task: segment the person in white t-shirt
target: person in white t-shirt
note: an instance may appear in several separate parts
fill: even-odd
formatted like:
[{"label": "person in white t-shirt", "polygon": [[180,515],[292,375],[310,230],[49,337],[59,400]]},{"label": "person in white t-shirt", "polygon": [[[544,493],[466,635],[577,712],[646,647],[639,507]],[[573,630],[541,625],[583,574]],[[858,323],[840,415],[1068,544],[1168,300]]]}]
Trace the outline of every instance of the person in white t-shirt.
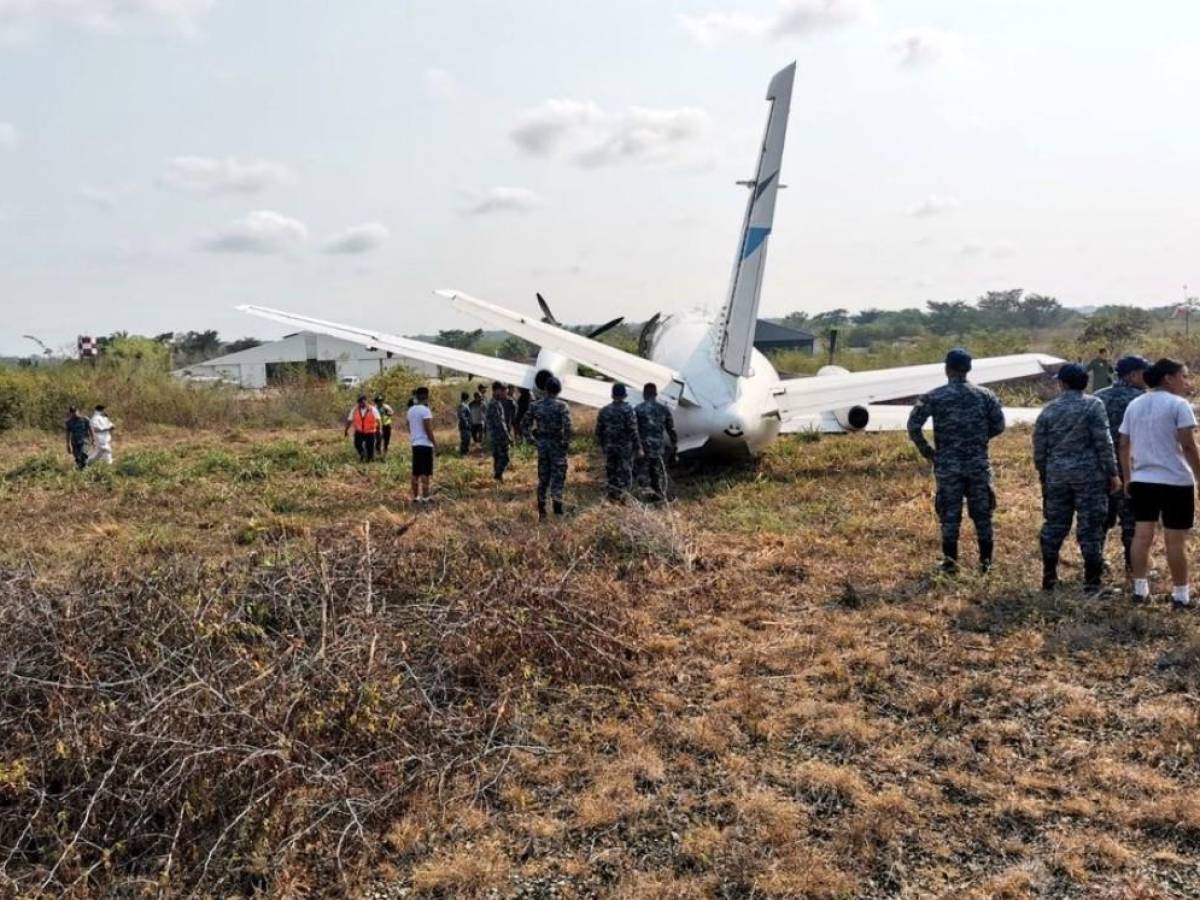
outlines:
[{"label": "person in white t-shirt", "polygon": [[412,450],[412,475],[411,482],[413,503],[430,503],[430,481],[433,473],[434,455],[436,444],[433,428],[432,413],[428,405],[429,399],[429,391],[427,387],[420,387],[414,393],[416,402],[408,408],[406,415]]},{"label": "person in white t-shirt", "polygon": [[1190,391],[1188,367],[1172,359],[1161,359],[1144,372],[1144,380],[1151,390],[1130,402],[1120,426],[1120,458],[1127,494],[1130,498],[1136,524],[1131,553],[1135,600],[1149,598],[1149,556],[1157,526],[1161,520],[1168,564],[1173,583],[1172,605],[1181,609],[1190,606],[1187,555],[1187,537],[1194,524],[1196,483],[1200,474],[1200,457],[1195,438],[1197,420],[1191,404],[1184,398]]}]

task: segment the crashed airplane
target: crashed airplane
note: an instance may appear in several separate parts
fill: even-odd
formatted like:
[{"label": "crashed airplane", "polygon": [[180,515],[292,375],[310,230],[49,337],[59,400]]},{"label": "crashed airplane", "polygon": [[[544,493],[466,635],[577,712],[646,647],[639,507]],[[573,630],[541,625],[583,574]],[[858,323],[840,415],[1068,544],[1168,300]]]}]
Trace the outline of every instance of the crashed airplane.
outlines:
[{"label": "crashed airplane", "polygon": [[[766,96],[770,109],[741,232],[727,301],[717,316],[696,312],[654,317],[643,330],[640,356],[592,339],[608,325],[587,336],[559,327],[543,302],[544,318],[514,312],[457,290],[437,291],[452,307],[540,347],[535,363],[523,364],[255,305],[238,306],[238,310],[295,327],[327,334],[450,369],[528,388],[536,388],[549,372],[561,381],[563,399],[598,409],[610,401],[612,381],[624,383],[636,394],[648,381],[658,385],[659,399],[673,407],[680,452],[729,457],[759,454],[781,434],[812,430],[831,432],[902,430],[910,408],[886,403],[923,393],[945,382],[942,364],[921,365],[852,373],[838,366],[825,366],[817,376],[782,380],[768,359],[752,347],[766,257],[772,229],[795,70],[795,62],[772,77]],[[974,360],[971,381],[987,383],[1038,375],[1063,360],[1033,353]],[[1009,423],[1032,421],[1038,410],[1006,409]],[[611,380],[579,374],[581,364]]]}]

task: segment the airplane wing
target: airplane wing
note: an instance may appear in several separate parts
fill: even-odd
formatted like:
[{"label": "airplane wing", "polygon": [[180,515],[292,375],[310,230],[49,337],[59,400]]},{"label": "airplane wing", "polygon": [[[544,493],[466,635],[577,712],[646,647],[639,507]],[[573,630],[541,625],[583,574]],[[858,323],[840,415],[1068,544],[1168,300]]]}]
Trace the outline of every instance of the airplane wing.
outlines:
[{"label": "airplane wing", "polygon": [[[301,329],[326,334],[376,349],[390,351],[398,355],[488,379],[532,389],[537,371],[534,366],[428,343],[261,306],[243,305],[236,307],[239,311]],[[600,380],[578,375],[568,375],[561,379],[563,388],[560,396],[565,400],[600,409],[611,401],[611,384]]]},{"label": "airplane wing", "polygon": [[[781,417],[785,425],[793,419],[818,416],[850,408],[921,395],[945,382],[945,369],[942,363],[860,372],[843,372],[782,381],[775,389]],[[1044,374],[1048,367],[1061,364],[1063,360],[1047,355],[1030,353],[974,360],[969,378],[972,382],[982,384]]]},{"label": "airplane wing", "polygon": [[[781,433],[788,434],[815,431],[826,433],[845,433],[853,431],[878,432],[906,431],[908,419],[912,406],[867,405],[869,418],[865,427],[856,429],[848,426],[833,412],[799,416],[786,420],[781,429]],[[1041,412],[1041,408],[1004,408],[1006,426],[1032,424]],[[925,426],[926,430],[933,428],[931,419]]]},{"label": "airplane wing", "polygon": [[454,290],[438,290],[437,294],[448,299],[455,308],[541,347],[552,350],[626,385],[638,388],[652,381],[664,395],[682,400],[686,398],[686,387],[680,374],[673,369],[559,327],[514,312]]}]

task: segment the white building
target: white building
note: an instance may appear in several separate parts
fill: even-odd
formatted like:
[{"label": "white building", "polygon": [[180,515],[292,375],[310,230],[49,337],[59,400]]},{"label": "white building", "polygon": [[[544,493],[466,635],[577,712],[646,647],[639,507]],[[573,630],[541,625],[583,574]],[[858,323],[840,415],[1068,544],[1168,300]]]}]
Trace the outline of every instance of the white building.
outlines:
[{"label": "white building", "polygon": [[179,377],[200,380],[222,380],[236,383],[246,388],[260,388],[306,374],[340,381],[350,378],[364,381],[392,367],[403,366],[432,377],[437,375],[437,367],[426,363],[393,355],[389,352],[369,349],[357,344],[331,336],[299,331],[276,341],[176,370],[172,374]]}]

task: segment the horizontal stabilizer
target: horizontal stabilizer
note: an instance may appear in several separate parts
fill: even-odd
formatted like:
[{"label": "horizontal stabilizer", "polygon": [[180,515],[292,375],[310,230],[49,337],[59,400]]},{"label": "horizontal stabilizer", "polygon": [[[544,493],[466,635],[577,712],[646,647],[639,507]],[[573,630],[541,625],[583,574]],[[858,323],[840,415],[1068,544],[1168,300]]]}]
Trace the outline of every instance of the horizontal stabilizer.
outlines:
[{"label": "horizontal stabilizer", "polygon": [[[236,307],[242,312],[304,330],[325,334],[365,346],[485,379],[532,389],[537,371],[535,366],[433,344],[265,307],[250,305]],[[563,388],[560,396],[565,400],[596,408],[605,406],[611,399],[611,384],[600,380],[578,375],[567,375],[561,379]]]},{"label": "horizontal stabilizer", "polygon": [[448,299],[455,308],[543,348],[556,352],[626,385],[637,387],[653,382],[665,396],[680,399],[684,388],[681,376],[673,369],[556,326],[514,312],[454,290],[438,290],[438,294]]},{"label": "horizontal stabilizer", "polygon": [[[785,424],[794,418],[818,416],[831,411],[918,396],[946,382],[944,364],[937,363],[878,370],[813,376],[782,381],[776,390],[781,417]],[[975,360],[969,378],[973,383],[984,384],[1043,374],[1049,367],[1060,365],[1063,360],[1047,355],[1031,353]]]}]

